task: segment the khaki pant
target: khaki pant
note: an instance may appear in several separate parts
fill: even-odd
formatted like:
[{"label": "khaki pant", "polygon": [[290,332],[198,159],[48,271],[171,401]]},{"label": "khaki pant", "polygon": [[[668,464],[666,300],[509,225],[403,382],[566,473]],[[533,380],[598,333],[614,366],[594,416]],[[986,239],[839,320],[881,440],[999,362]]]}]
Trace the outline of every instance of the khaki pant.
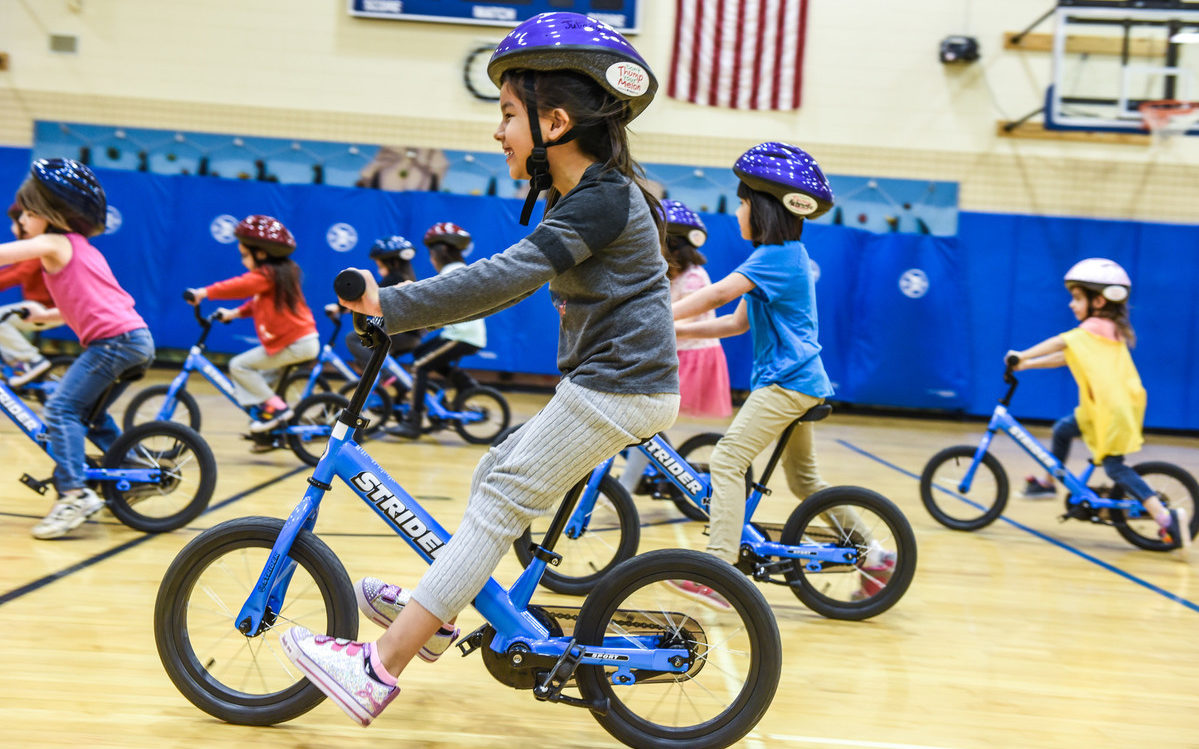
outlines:
[{"label": "khaki pant", "polygon": [[[710,460],[712,490],[708,552],[731,563],[738,560],[745,515],[745,474],[752,461],[772,443],[790,423],[824,400],[776,385],[770,385],[753,391],[739,410],[725,435],[715,447]],[[813,445],[813,423],[801,422],[793,431],[782,455],[781,466],[791,492],[801,500],[829,485],[820,477]]]}]

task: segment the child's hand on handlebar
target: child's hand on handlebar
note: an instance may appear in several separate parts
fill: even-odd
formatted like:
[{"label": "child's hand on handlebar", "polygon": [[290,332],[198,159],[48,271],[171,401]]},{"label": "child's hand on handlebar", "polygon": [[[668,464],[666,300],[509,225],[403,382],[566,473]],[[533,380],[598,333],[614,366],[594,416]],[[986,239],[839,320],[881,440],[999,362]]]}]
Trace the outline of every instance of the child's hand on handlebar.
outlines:
[{"label": "child's hand on handlebar", "polygon": [[348,309],[357,313],[375,317],[382,315],[378,294],[379,290],[373,275],[368,271],[360,269],[353,269],[363,277],[365,284],[365,290],[357,300],[350,301],[339,296],[339,303]]},{"label": "child's hand on handlebar", "polygon": [[236,309],[222,308],[215,310],[216,319],[222,322],[227,323],[237,318],[239,313]]},{"label": "child's hand on handlebar", "polygon": [[[1010,366],[1013,371],[1019,371],[1024,368],[1024,364],[1022,352],[1014,350],[1009,350],[1004,356],[1005,366]],[[1014,359],[1014,362],[1010,361]]]},{"label": "child's hand on handlebar", "polygon": [[206,289],[201,287],[199,288],[190,288],[186,290],[185,301],[193,305],[197,305],[206,298],[207,294]]}]

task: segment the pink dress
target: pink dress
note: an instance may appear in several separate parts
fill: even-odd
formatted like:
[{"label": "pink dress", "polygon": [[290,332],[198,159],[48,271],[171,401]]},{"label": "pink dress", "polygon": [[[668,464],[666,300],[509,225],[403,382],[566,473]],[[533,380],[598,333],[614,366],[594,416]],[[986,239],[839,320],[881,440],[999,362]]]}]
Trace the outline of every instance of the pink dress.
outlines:
[{"label": "pink dress", "polygon": [[[718,339],[680,338],[678,344],[680,392],[681,396],[680,413],[696,417],[727,418],[732,414],[731,394],[726,357]],[[711,284],[710,278],[702,266],[695,265],[689,268],[671,281],[671,296],[672,302]],[[701,321],[715,318],[715,311],[710,311],[701,315],[681,322]]]}]

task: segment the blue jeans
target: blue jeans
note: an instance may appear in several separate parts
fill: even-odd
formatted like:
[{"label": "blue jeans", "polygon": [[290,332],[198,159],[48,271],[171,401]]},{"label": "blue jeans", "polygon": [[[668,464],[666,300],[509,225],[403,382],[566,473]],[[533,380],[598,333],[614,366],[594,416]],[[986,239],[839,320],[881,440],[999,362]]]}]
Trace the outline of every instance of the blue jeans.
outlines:
[{"label": "blue jeans", "polygon": [[[1138,500],[1143,502],[1156,494],[1133,469],[1125,464],[1123,455],[1109,455],[1103,459],[1102,466],[1108,477]],[[1068,457],[1073,439],[1082,435],[1074,415],[1070,414],[1056,422],[1053,428],[1051,448],[1054,456],[1064,464]]]},{"label": "blue jeans", "polygon": [[115,387],[104,404],[93,412],[99,398],[121,373],[140,365],[148,366],[156,351],[148,328],[140,328],[114,337],[93,341],[78,357],[65,374],[44,409],[49,450],[56,463],[53,480],[59,494],[85,486],[85,437],[105,452],[121,433],[107,409],[127,385]]}]

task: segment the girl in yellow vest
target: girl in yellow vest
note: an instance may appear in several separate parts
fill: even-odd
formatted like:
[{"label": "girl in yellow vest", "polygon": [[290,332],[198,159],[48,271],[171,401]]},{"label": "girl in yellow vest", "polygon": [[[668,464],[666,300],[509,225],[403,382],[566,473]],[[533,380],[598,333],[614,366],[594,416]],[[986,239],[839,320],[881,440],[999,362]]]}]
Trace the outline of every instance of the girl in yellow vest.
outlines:
[{"label": "girl in yellow vest", "polygon": [[[1190,545],[1191,533],[1185,508],[1166,509],[1157,495],[1134,470],[1124,463],[1124,455],[1138,451],[1143,443],[1142,426],[1147,397],[1128,349],[1135,344],[1135,334],[1129,320],[1127,301],[1132,283],[1124,269],[1112,260],[1091,257],[1074,265],[1063,278],[1071,296],[1070,307],[1080,326],[1021,351],[1009,351],[1005,358],[1013,355],[1019,358],[1014,370],[1068,366],[1079,385],[1080,401],[1074,412],[1058,421],[1053,428],[1052,453],[1064,465],[1073,439],[1079,435],[1112,480],[1141,502],[1158,523],[1163,541],[1179,549]],[[1029,476],[1025,496],[1054,496],[1053,478],[1047,474],[1043,479]]]}]

